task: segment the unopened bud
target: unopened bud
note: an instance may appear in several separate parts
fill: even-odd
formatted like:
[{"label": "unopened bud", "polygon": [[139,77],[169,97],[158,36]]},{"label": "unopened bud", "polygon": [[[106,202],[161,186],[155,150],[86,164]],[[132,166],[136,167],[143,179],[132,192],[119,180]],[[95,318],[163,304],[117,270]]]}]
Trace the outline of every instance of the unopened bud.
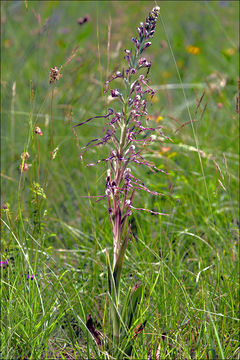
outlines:
[{"label": "unopened bud", "polygon": [[146,42],[143,48],[143,50],[144,50],[150,46],[151,44],[151,42]]},{"label": "unopened bud", "polygon": [[152,11],[153,12],[158,14],[160,12],[160,8],[161,7],[157,6],[153,8]]}]

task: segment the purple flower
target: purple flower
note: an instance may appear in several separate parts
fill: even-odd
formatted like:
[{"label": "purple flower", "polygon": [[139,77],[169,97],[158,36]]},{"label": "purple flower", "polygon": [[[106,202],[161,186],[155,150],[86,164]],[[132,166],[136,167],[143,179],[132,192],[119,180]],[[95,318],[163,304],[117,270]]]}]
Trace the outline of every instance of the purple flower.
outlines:
[{"label": "purple flower", "polygon": [[25,273],[26,279],[28,282],[30,278],[31,281],[32,279],[33,281],[34,277],[38,277],[38,273],[34,274]]},{"label": "purple flower", "polygon": [[[105,94],[110,91],[111,97],[116,98],[121,102],[121,110],[117,112],[113,109],[109,109],[107,115],[97,116],[91,118],[75,126],[80,126],[94,119],[102,118],[106,121],[102,138],[92,139],[84,148],[84,152],[94,146],[109,144],[111,149],[108,156],[104,159],[100,159],[95,163],[88,164],[89,167],[104,162],[108,165],[105,189],[104,195],[100,195],[100,200],[107,197],[109,214],[112,228],[113,236],[114,259],[113,266],[116,264],[122,244],[126,244],[131,236],[131,228],[130,217],[133,209],[147,211],[153,214],[159,215],[161,213],[146,209],[133,207],[134,195],[136,191],[144,191],[153,195],[158,196],[163,195],[147,188],[143,182],[132,174],[131,167],[133,165],[148,167],[153,172],[164,172],[153,164],[145,159],[142,154],[144,147],[152,142],[152,138],[148,133],[155,132],[163,137],[160,126],[155,128],[147,126],[147,117],[148,113],[147,108],[149,97],[152,98],[155,92],[148,84],[148,75],[152,62],[148,62],[145,57],[141,57],[141,53],[147,49],[152,43],[148,40],[153,37],[160,8],[156,7],[149,14],[144,23],[140,23],[139,27],[137,27],[137,37],[131,37],[135,49],[125,49],[125,59],[128,64],[127,69],[116,72],[112,79],[105,82],[106,86]],[[124,91],[117,88],[110,89],[110,85],[116,78],[122,78]],[[147,68],[146,74],[140,74],[136,77],[137,72],[142,68]],[[132,78],[134,74],[135,79]]]},{"label": "purple flower", "polygon": [[9,260],[10,259],[8,259],[4,261],[0,261],[0,268],[1,266],[4,270],[7,266],[8,268]]},{"label": "purple flower", "polygon": [[113,89],[115,90],[111,90],[111,95],[113,98],[121,96],[121,94],[119,90],[117,89]]}]

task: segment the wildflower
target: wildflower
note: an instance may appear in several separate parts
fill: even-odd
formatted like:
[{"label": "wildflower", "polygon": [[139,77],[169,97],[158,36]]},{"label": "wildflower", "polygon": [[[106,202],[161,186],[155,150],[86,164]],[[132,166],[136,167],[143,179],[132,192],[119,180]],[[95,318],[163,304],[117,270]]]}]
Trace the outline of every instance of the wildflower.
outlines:
[{"label": "wildflower", "polygon": [[[153,141],[153,137],[144,135],[147,131],[158,133],[163,139],[164,137],[159,127],[154,128],[147,125],[148,118],[144,124],[144,119],[147,115],[147,102],[152,99],[155,93],[148,84],[148,73],[151,65],[142,54],[152,43],[148,40],[153,37],[160,8],[156,7],[151,11],[146,19],[145,23],[141,23],[137,29],[138,36],[131,39],[134,45],[134,49],[125,49],[125,59],[128,64],[128,68],[124,71],[118,71],[112,79],[105,82],[106,86],[105,94],[110,91],[112,98],[118,98],[122,103],[122,111],[117,113],[113,109],[109,109],[107,115],[97,116],[91,118],[75,126],[79,126],[97,118],[103,118],[108,119],[106,124],[104,136],[100,139],[94,139],[85,146],[82,155],[93,146],[103,145],[110,142],[114,145],[114,149],[106,159],[99,160],[95,163],[88,164],[92,166],[104,161],[109,163],[109,170],[107,174],[105,194],[104,196],[108,198],[109,212],[112,225],[114,250],[114,266],[120,253],[121,243],[128,241],[130,234],[130,213],[128,204],[133,202],[134,194],[136,190],[143,190],[158,196],[159,194],[151,191],[144,186],[141,180],[132,176],[130,172],[126,170],[129,163],[147,166],[153,171],[162,171],[149,162],[145,160],[141,154],[142,148],[146,143]],[[119,77],[122,78],[127,90],[127,94],[125,98],[119,89],[110,89],[110,83]],[[145,75],[141,73],[134,81],[130,78],[142,67],[146,67],[147,71]],[[116,133],[120,127],[120,140],[117,139]],[[125,234],[125,239],[121,238],[120,234]],[[158,117],[159,122],[163,117]]]},{"label": "wildflower", "polygon": [[20,164],[19,168],[21,172],[27,172],[29,169],[29,165],[26,163],[22,163],[24,164]]},{"label": "wildflower", "polygon": [[34,130],[35,133],[41,136],[43,135],[42,131],[41,131],[40,127],[36,126]]},{"label": "wildflower", "polygon": [[54,83],[54,82],[59,80],[62,76],[62,74],[61,74],[59,69],[56,66],[50,69],[49,82],[50,84]]},{"label": "wildflower", "polygon": [[201,53],[201,49],[199,47],[191,45],[187,45],[186,47],[186,51],[191,54],[198,55]]},{"label": "wildflower", "polygon": [[[157,167],[152,163],[146,160],[142,154],[145,145],[161,138],[165,139],[160,126],[153,127],[149,127],[148,122],[148,111],[147,106],[152,99],[155,93],[148,83],[149,81],[148,76],[151,65],[142,54],[152,43],[148,40],[153,37],[160,8],[156,7],[149,14],[144,23],[141,23],[137,28],[137,36],[132,38],[134,48],[126,49],[124,58],[127,63],[127,67],[120,72],[116,72],[112,79],[105,82],[106,88],[105,93],[110,93],[113,98],[120,102],[121,110],[108,109],[107,114],[92,117],[74,126],[80,126],[94,119],[105,119],[104,133],[102,137],[91,140],[83,149],[81,156],[92,147],[100,145],[111,144],[112,148],[106,158],[90,164],[92,166],[104,161],[108,167],[106,178],[104,195],[100,195],[100,200],[106,197],[108,204],[108,209],[113,235],[113,271],[108,264],[109,279],[110,283],[114,278],[113,283],[109,284],[109,291],[112,297],[114,304],[112,313],[115,313],[116,319],[119,315],[119,287],[123,261],[128,242],[132,238],[130,218],[133,210],[147,211],[155,215],[164,215],[162,213],[143,208],[137,208],[133,206],[135,191],[144,191],[150,194],[158,196],[163,195],[147,188],[142,180],[134,176],[133,166],[136,164],[139,166],[145,166],[152,172],[165,172]],[[125,91],[111,88],[112,83],[116,78],[121,78]],[[114,324],[114,337],[119,344],[119,325]],[[142,68],[147,68],[143,75]],[[124,327],[130,329],[129,323]],[[134,290],[140,293],[140,288]],[[107,256],[107,262],[109,265],[108,254]],[[141,74],[137,73],[141,68]]]},{"label": "wildflower", "polygon": [[156,118],[156,122],[159,122],[164,119],[163,118],[162,116],[159,116]]},{"label": "wildflower", "polygon": [[26,273],[25,274],[27,281],[30,279],[31,280],[35,279],[34,278],[34,277],[38,277],[38,274],[33,275],[35,274],[30,274],[28,273],[30,272]]},{"label": "wildflower", "polygon": [[26,160],[30,158],[30,156],[28,152],[23,152],[21,155],[21,159]]},{"label": "wildflower", "polygon": [[10,259],[8,259],[4,261],[0,261],[0,267],[4,269],[7,267],[8,267]]},{"label": "wildflower", "polygon": [[113,89],[115,90],[111,90],[111,95],[114,99],[114,97],[119,97],[121,94],[119,90],[117,89]]}]

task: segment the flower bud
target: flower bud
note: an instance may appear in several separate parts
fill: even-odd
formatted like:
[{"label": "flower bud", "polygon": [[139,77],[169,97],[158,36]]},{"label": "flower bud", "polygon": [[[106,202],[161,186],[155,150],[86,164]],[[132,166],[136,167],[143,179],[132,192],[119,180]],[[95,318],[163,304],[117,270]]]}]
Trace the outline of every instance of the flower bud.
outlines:
[{"label": "flower bud", "polygon": [[146,63],[146,58],[140,58],[139,63],[138,61],[139,65],[144,65],[142,64]]},{"label": "flower bud", "polygon": [[143,50],[144,50],[150,46],[151,44],[151,42],[146,42],[143,48]]},{"label": "flower bud", "polygon": [[114,112],[115,111],[111,108],[108,108],[108,115],[112,115]]},{"label": "flower bud", "polygon": [[119,90],[117,89],[113,89],[115,90],[111,90],[111,95],[114,99],[114,97],[119,97],[121,94]]},{"label": "flower bud", "polygon": [[133,101],[133,99],[129,98],[128,100],[128,104],[129,106],[132,105]]},{"label": "flower bud", "polygon": [[139,35],[140,37],[142,34],[142,28],[138,27],[137,28],[137,32]]},{"label": "flower bud", "polygon": [[151,37],[152,38],[154,34],[155,30],[151,30],[153,31],[150,31],[148,37],[150,38]]}]

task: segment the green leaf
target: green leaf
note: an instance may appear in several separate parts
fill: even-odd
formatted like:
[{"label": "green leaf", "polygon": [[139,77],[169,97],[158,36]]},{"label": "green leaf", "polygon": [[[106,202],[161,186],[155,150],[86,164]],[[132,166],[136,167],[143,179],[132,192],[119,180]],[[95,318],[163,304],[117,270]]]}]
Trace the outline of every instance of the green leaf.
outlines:
[{"label": "green leaf", "polygon": [[117,296],[119,297],[120,285],[120,281],[122,270],[122,268],[124,257],[126,250],[128,241],[128,237],[126,236],[123,241],[120,249],[116,263],[114,267],[113,276],[114,279]]},{"label": "green leaf", "polygon": [[[131,289],[129,289],[123,306],[122,313],[122,317],[124,324],[124,325],[121,331],[121,347],[125,355],[131,355],[132,349],[133,349],[134,335],[131,329],[132,326],[136,320],[138,316],[138,311],[137,307],[141,300],[143,289],[143,285],[141,284],[137,284]],[[120,355],[119,353],[119,357],[120,359]]]},{"label": "green leaf", "polygon": [[133,323],[134,318],[138,317],[137,316],[137,306],[140,302],[140,300],[142,296],[143,289],[143,285],[141,284],[137,284],[132,290],[130,294],[128,307],[127,318],[127,322],[126,322],[128,329],[130,329]]},{"label": "green leaf", "polygon": [[118,300],[113,273],[111,268],[109,256],[108,251],[106,251],[106,261],[107,265],[108,281],[108,288],[110,296],[111,306],[111,314],[113,325],[113,331],[114,339],[117,344],[119,343],[119,334],[120,320],[118,310]]}]

